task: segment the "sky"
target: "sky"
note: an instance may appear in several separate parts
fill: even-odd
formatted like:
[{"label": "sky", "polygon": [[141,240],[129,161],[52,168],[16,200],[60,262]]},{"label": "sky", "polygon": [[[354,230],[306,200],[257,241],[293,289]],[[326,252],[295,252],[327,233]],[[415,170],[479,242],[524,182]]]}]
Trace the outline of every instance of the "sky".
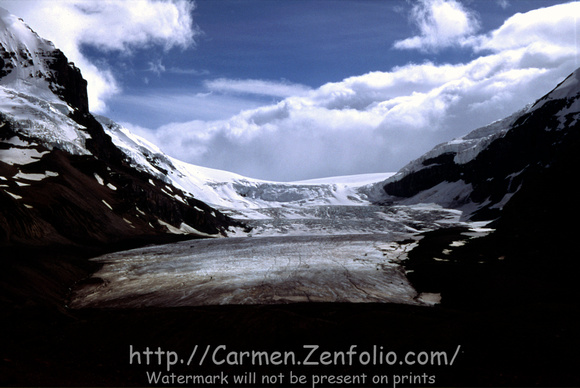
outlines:
[{"label": "sky", "polygon": [[435,146],[507,116],[546,94],[580,65],[580,2],[547,0],[183,0],[0,0],[0,5],[20,17],[41,36],[54,42],[81,70],[89,85],[90,111],[111,118],[160,147],[167,154],[193,164],[235,172],[252,178],[287,181],[333,176],[396,171]]}]

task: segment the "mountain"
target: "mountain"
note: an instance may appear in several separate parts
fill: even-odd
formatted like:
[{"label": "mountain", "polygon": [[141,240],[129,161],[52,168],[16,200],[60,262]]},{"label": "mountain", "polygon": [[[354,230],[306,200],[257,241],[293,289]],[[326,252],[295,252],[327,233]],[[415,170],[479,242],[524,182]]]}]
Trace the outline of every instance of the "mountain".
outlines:
[{"label": "mountain", "polygon": [[59,105],[64,102],[83,113],[88,113],[87,83],[82,77],[79,69],[69,62],[63,53],[54,47],[52,43],[40,37],[20,20],[5,10],[0,8],[0,84],[50,101]]},{"label": "mountain", "polygon": [[279,182],[256,179],[229,172],[194,165],[180,161],[165,154],[157,147],[106,117],[96,116],[117,147],[124,152],[133,167],[140,171],[146,172],[166,181],[199,199],[226,212],[240,214],[248,211],[278,207],[290,204],[313,205],[333,205],[360,204],[364,202],[365,193],[358,188],[383,180],[393,173],[373,174],[330,178],[299,182]]},{"label": "mountain", "polygon": [[418,248],[412,251],[405,266],[410,271],[409,278],[418,292],[439,292],[447,306],[464,309],[508,307],[516,310],[535,303],[532,309],[561,302],[563,306],[576,306],[579,295],[576,285],[579,270],[576,224],[580,216],[580,203],[578,199],[577,170],[580,165],[580,69],[577,69],[548,94],[512,116],[476,130],[461,138],[439,145],[380,184],[386,194],[383,200],[395,204],[406,204],[430,202],[462,210],[464,219],[488,221],[487,227],[494,230],[490,235],[470,240],[466,245],[453,243],[465,237],[466,230],[459,228],[443,228],[425,234]]},{"label": "mountain", "polygon": [[23,21],[0,9],[0,244],[7,253],[10,249],[18,253],[20,248],[63,246],[74,247],[101,247],[115,244],[162,241],[173,236],[225,236],[229,227],[241,225],[174,185],[160,173],[156,174],[135,167],[128,155],[116,146],[99,121],[89,112],[86,83],[79,70],[50,42],[38,36]]},{"label": "mountain", "polygon": [[[580,70],[579,68],[554,89],[536,102],[511,116],[474,131],[460,138],[439,145],[418,159],[413,161],[383,183],[388,200],[404,204],[434,202],[446,207],[457,208],[464,211],[464,217],[474,220],[490,220],[499,217],[502,210],[513,196],[533,181],[541,174],[549,174],[551,168],[562,162],[577,145],[580,113]],[[573,189],[572,173],[577,165],[565,164],[569,170],[562,189],[566,192]]]},{"label": "mountain", "polygon": [[[540,100],[509,117],[438,146],[397,173],[286,183],[264,181],[180,162],[109,119],[89,113],[85,82],[79,70],[51,43],[37,36],[20,20],[0,9],[0,304],[4,326],[0,333],[0,381],[6,386],[98,386],[143,385],[146,375],[161,366],[127,363],[127,350],[137,355],[152,343],[168,354],[192,355],[192,345],[218,343],[231,349],[256,349],[262,352],[305,351],[296,338],[333,350],[355,349],[360,354],[385,343],[391,356],[418,349],[457,356],[456,365],[393,366],[387,373],[415,385],[417,377],[432,375],[435,386],[579,386],[577,348],[580,343],[577,274],[580,270],[575,223],[580,217],[576,172],[579,162],[580,68]],[[248,225],[285,233],[301,221],[309,236],[191,241],[180,244],[180,258],[172,245],[146,247],[148,258],[133,251],[118,254],[132,257],[113,261],[116,278],[147,300],[163,289],[182,301],[203,286],[224,293],[213,270],[242,277],[234,297],[254,288],[276,300],[277,305],[245,305],[145,308],[70,308],[72,291],[85,284],[107,294],[108,277],[93,277],[101,263],[86,259],[108,251],[187,238],[248,234]],[[442,303],[432,307],[379,303],[280,303],[284,281],[298,299],[311,301],[303,287],[325,287],[324,277],[365,294],[385,281],[386,289],[407,289],[407,279],[418,295],[431,294]],[[241,375],[239,365],[203,365],[198,376]],[[345,365],[302,368],[294,365],[300,376],[342,375]],[[343,227],[345,220],[354,225],[341,231],[374,234],[364,249],[347,236],[328,236]],[[348,369],[351,376],[372,373],[386,377],[384,365],[366,365]],[[265,376],[275,376],[283,370],[277,365],[249,367]],[[190,365],[172,365],[171,373],[191,374]],[[290,274],[272,287],[263,279]],[[124,302],[135,303],[136,297],[124,289]],[[202,269],[203,261],[217,263],[209,272]],[[308,276],[308,283],[296,282],[302,272]],[[313,229],[326,235],[313,238]],[[486,222],[459,222],[461,218]],[[256,252],[263,243],[262,258]],[[208,250],[213,243],[221,249]]]}]

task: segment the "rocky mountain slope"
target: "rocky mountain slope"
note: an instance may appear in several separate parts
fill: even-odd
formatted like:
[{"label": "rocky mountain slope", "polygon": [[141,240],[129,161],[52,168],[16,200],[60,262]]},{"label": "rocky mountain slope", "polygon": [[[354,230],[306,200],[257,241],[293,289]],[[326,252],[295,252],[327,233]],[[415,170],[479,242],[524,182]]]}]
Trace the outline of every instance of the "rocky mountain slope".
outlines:
[{"label": "rocky mountain slope", "polygon": [[41,38],[19,19],[4,10],[0,11],[0,245],[8,248],[44,246],[100,246],[128,241],[157,241],[171,235],[206,236],[226,236],[228,227],[237,223],[157,175],[134,168],[129,157],[115,145],[98,120],[89,113],[85,81],[80,72],[52,43]]},{"label": "rocky mountain slope", "polygon": [[[446,207],[464,209],[465,216],[474,219],[496,219],[504,207],[516,193],[539,176],[549,174],[549,170],[566,158],[570,149],[577,147],[580,112],[580,69],[578,69],[553,90],[533,104],[507,118],[476,130],[461,138],[439,145],[422,157],[408,164],[398,173],[385,181],[384,189],[391,201],[408,204],[413,203],[434,202]],[[577,165],[566,163],[565,167],[569,169],[565,190],[570,190],[571,175]],[[538,196],[539,201],[546,201]]]},{"label": "rocky mountain slope", "polygon": [[386,201],[406,204],[430,202],[463,210],[463,217],[473,220],[491,220],[487,225],[495,231],[487,236],[471,240],[466,244],[454,244],[458,239],[465,238],[465,230],[449,228],[426,233],[418,248],[412,251],[406,267],[413,271],[408,277],[418,291],[439,292],[447,305],[461,309],[510,307],[536,303],[543,306],[562,305],[578,305],[577,274],[579,269],[576,223],[580,216],[576,171],[580,163],[580,68],[549,93],[521,111],[507,118],[475,131],[463,137],[438,146],[381,184],[387,194]]}]

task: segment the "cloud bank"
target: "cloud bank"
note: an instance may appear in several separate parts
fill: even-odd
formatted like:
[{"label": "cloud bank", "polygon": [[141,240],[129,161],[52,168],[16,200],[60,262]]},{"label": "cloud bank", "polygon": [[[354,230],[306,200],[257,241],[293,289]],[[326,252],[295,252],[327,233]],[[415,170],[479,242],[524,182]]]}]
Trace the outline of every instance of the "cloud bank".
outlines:
[{"label": "cloud bank", "polygon": [[[548,92],[579,65],[578,37],[580,2],[565,4],[511,16],[497,30],[477,35],[478,24],[472,13],[455,1],[432,0],[420,2],[410,13],[419,27],[420,35],[396,42],[393,47],[402,50],[435,50],[456,46],[472,49],[473,58],[470,62],[455,64],[439,64],[428,62],[397,67],[387,72],[373,72],[326,84],[314,90],[301,89],[295,95],[287,96],[277,103],[243,111],[227,120],[195,121],[168,124],[156,129],[132,127],[134,131],[146,137],[174,156],[191,163],[229,170],[253,177],[278,180],[294,180],[325,176],[373,172],[395,171],[434,146],[513,113]],[[289,85],[282,91],[267,82],[216,80],[208,83],[209,88],[223,92],[269,93],[284,97],[293,87]],[[447,30],[448,24],[455,21],[456,26]]]},{"label": "cloud bank", "polygon": [[0,5],[22,18],[41,36],[50,40],[68,56],[81,70],[88,83],[89,104],[92,111],[102,114],[106,109],[106,100],[112,96],[121,92],[119,84],[112,71],[102,63],[94,63],[83,54],[82,46],[91,46],[104,51],[112,51],[130,56],[135,49],[156,45],[166,50],[176,47],[183,48],[191,46],[198,32],[191,17],[194,3],[186,0],[161,1],[157,0],[134,0],[130,1],[108,0],[91,1],[79,0],[39,0],[35,1],[1,0]]},{"label": "cloud bank", "polygon": [[[158,47],[163,50],[191,47],[199,33],[192,20],[193,2],[184,0],[138,0],[126,1],[44,0],[28,1],[0,0],[0,5],[21,17],[41,35],[53,41],[80,68],[88,81],[91,110],[106,114],[106,103],[121,99],[131,106],[161,110],[160,122],[188,120],[180,113],[194,109],[203,120],[169,123],[156,128],[144,128],[125,123],[129,128],[158,145],[167,153],[190,163],[233,171],[251,177],[276,180],[294,180],[336,175],[395,171],[434,146],[513,113],[548,92],[580,64],[579,28],[580,2],[573,2],[513,15],[494,31],[482,31],[478,15],[468,7],[470,3],[457,0],[419,0],[410,8],[409,19],[417,33],[392,43],[392,51],[434,54],[456,50],[471,53],[470,60],[451,64],[431,62],[411,63],[383,72],[371,72],[313,88],[281,80],[239,79],[220,78],[204,81],[202,89],[185,93],[181,90],[131,96],[124,95],[111,69],[101,63],[92,62],[83,53],[83,47],[91,46],[103,51],[130,56],[142,48]],[[164,73],[185,74],[192,70],[166,67],[162,60],[144,62],[152,76]],[[509,1],[499,0],[491,3],[499,7],[509,7]],[[195,72],[200,76],[209,76],[208,72]],[[277,101],[266,106],[262,101]]]}]

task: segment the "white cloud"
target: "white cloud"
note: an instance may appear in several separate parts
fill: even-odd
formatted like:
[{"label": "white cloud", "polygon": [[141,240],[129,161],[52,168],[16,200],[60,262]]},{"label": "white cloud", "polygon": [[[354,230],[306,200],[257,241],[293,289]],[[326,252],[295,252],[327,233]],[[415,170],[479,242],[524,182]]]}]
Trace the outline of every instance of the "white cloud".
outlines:
[{"label": "white cloud", "polygon": [[200,76],[209,75],[211,71],[204,69],[200,69],[202,70],[191,68],[186,68],[172,67],[166,70],[170,72],[170,73],[177,74],[187,75]]},{"label": "white cloud", "polygon": [[[373,72],[348,78],[313,89],[301,85],[261,80],[215,79],[206,83],[207,94],[160,93],[155,95],[124,96],[110,100],[128,106],[146,106],[180,122],[149,129],[130,126],[136,133],[145,136],[171,155],[191,163],[229,170],[257,178],[284,180],[296,180],[330,175],[393,171],[437,144],[511,114],[547,92],[579,65],[578,19],[580,3],[564,4],[512,16],[500,27],[488,33],[476,35],[479,27],[475,14],[455,0],[422,0],[413,8],[412,17],[419,30],[418,36],[396,42],[395,48],[429,51],[460,46],[473,49],[474,57],[469,62],[454,64],[421,63],[397,67],[387,72]],[[40,0],[11,2],[10,10],[24,19],[37,31],[55,42],[83,71],[90,84],[92,110],[102,110],[107,99],[118,93],[119,88],[111,71],[89,62],[80,51],[81,44],[93,44],[104,50],[121,51],[130,55],[133,48],[156,44],[166,49],[191,45],[196,34],[191,19],[191,3],[183,1],[166,2],[140,0],[135,8],[135,2],[105,1],[101,3],[86,3],[81,0],[54,1]],[[152,62],[149,70],[200,75],[208,74],[205,70],[167,68],[160,62]],[[282,98],[277,104],[258,107],[248,94]],[[179,112],[191,111],[193,106],[201,120],[189,121]],[[216,111],[233,115],[227,119],[213,116]],[[58,29],[52,24],[56,13],[61,25]],[[82,32],[88,24],[92,32]]]},{"label": "white cloud", "polygon": [[243,111],[259,107],[263,103],[233,95],[224,95],[212,93],[184,93],[183,90],[171,89],[165,90],[144,91],[140,94],[124,94],[115,96],[110,100],[112,105],[118,110],[133,111],[141,111],[145,121],[162,124],[168,122],[168,117],[176,121],[185,121],[194,118],[202,120],[214,120],[235,115]]},{"label": "white cloud", "polygon": [[192,45],[197,32],[191,17],[193,2],[182,0],[163,1],[155,0],[133,0],[129,1],[109,0],[92,1],[74,0],[43,0],[27,1],[1,0],[0,5],[19,17],[23,18],[28,25],[43,37],[53,41],[60,50],[82,70],[83,75],[87,80],[90,106],[92,111],[103,113],[106,109],[106,100],[120,92],[120,87],[111,70],[90,61],[81,52],[81,45],[92,45],[102,50],[122,52],[129,55],[134,49],[146,46],[159,45],[166,50],[176,47],[184,48]]},{"label": "white cloud", "polygon": [[518,13],[507,20],[501,27],[487,35],[482,36],[474,41],[476,49],[498,52],[523,48],[527,48],[531,51],[543,52],[558,55],[549,51],[565,51],[574,50],[578,53],[579,46],[580,20],[580,1],[556,6],[533,10],[526,13]]},{"label": "white cloud", "polygon": [[205,86],[211,91],[230,93],[252,94],[276,97],[285,97],[303,95],[311,89],[308,86],[286,82],[282,82],[254,79],[240,80],[220,78],[218,79],[210,80],[205,82]]},{"label": "white cloud", "polygon": [[[469,62],[456,64],[411,64],[395,68],[388,72],[373,72],[331,83],[295,96],[285,98],[279,103],[243,111],[229,119],[168,124],[154,130],[141,129],[141,133],[172,155],[191,163],[229,170],[254,177],[268,179],[293,180],[340,174],[394,171],[440,142],[446,141],[515,112],[549,91],[578,66],[578,50],[571,33],[577,28],[577,21],[569,15],[579,15],[576,2],[511,17],[499,28],[489,34],[470,37],[474,48],[480,55]],[[262,89],[250,80],[246,83],[239,81],[238,86],[258,93]]]},{"label": "white cloud", "polygon": [[157,75],[158,76],[162,73],[166,71],[166,69],[161,60],[154,61],[156,62],[151,61],[148,63],[148,67],[149,66],[147,70]]},{"label": "white cloud", "polygon": [[400,49],[418,49],[424,51],[431,51],[447,47],[458,45],[464,45],[467,41],[465,40],[479,29],[479,23],[475,14],[464,7],[462,4],[455,0],[420,0],[413,8],[411,14],[411,20],[419,29],[420,35],[399,41],[395,43],[394,47]]},{"label": "white cloud", "polygon": [[501,8],[506,9],[510,6],[510,4],[508,0],[496,0],[496,2]]}]

